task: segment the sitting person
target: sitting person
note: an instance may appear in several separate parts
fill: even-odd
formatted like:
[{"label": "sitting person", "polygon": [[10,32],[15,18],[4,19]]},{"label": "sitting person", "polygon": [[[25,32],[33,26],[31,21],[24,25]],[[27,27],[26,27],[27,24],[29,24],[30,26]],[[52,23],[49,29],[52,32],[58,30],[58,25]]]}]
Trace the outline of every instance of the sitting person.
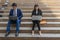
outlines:
[{"label": "sitting person", "polygon": [[10,25],[14,23],[15,25],[16,23],[16,32],[15,36],[18,36],[20,24],[21,24],[21,19],[23,16],[22,11],[21,10],[17,8],[17,4],[15,3],[12,4],[13,9],[10,10],[9,18],[11,16],[17,16],[17,18],[18,19],[14,20],[9,19],[7,26],[6,35],[4,36],[8,36],[10,33]]},{"label": "sitting person", "polygon": [[[34,35],[34,30],[36,23],[39,31],[39,34],[41,34],[40,23],[41,19],[42,20],[41,16],[42,18],[42,12],[39,8],[39,5],[36,4],[34,7],[34,10],[32,12],[32,20],[33,24],[32,31],[32,35]],[[34,17],[33,18],[33,16],[34,16]]]}]

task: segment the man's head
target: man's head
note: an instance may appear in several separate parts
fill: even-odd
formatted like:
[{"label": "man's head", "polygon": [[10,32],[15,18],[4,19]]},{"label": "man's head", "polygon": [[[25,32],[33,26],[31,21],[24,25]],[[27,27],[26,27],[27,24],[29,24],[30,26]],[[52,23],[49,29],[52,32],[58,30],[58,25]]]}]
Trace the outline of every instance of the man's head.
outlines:
[{"label": "man's head", "polygon": [[15,3],[13,3],[12,6],[14,10],[17,8],[17,4]]}]

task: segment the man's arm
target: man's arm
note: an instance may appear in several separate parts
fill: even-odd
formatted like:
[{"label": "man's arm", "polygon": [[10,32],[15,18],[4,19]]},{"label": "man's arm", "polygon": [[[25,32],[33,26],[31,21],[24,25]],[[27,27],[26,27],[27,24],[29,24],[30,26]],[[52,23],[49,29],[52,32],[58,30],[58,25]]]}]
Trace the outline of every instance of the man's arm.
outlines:
[{"label": "man's arm", "polygon": [[9,16],[13,15],[12,14],[12,8],[9,13]]},{"label": "man's arm", "polygon": [[23,16],[22,12],[19,8],[20,14],[21,15],[17,18],[21,19]]}]

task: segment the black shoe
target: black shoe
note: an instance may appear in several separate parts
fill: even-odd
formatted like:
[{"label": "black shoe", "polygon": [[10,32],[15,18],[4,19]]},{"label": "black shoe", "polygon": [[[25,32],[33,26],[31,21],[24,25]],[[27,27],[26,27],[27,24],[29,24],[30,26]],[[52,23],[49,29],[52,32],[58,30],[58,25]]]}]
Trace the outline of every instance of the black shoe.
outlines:
[{"label": "black shoe", "polygon": [[10,33],[11,32],[7,32],[5,35],[6,38]]},{"label": "black shoe", "polygon": [[17,37],[19,33],[17,31],[15,35]]}]

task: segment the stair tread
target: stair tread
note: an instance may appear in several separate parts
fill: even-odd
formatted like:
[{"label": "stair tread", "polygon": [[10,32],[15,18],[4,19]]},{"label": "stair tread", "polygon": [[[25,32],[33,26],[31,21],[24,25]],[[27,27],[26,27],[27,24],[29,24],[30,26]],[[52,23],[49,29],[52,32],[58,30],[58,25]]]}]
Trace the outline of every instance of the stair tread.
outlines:
[{"label": "stair tread", "polygon": [[[48,37],[46,38],[53,37],[51,38],[59,37],[60,39],[60,34],[56,34],[48,33],[42,33],[41,36],[38,34],[36,34],[33,36],[32,35],[31,33],[19,33],[19,36],[18,37]],[[11,33],[8,37],[15,37],[15,33]],[[0,37],[5,37],[5,33],[0,33]]]},{"label": "stair tread", "polygon": [[[60,19],[60,17],[42,17],[42,19]],[[21,19],[32,19],[32,17],[24,17]],[[0,19],[8,19],[8,17],[0,17]]]},{"label": "stair tread", "polygon": [[[60,30],[60,27],[41,27],[41,30],[57,30],[55,31]],[[31,30],[32,27],[21,27],[18,29],[23,30]],[[0,27],[0,30],[6,30],[6,27]],[[14,26],[13,28],[12,26],[11,30],[15,30]],[[35,30],[38,30],[38,28],[35,28]]]}]

